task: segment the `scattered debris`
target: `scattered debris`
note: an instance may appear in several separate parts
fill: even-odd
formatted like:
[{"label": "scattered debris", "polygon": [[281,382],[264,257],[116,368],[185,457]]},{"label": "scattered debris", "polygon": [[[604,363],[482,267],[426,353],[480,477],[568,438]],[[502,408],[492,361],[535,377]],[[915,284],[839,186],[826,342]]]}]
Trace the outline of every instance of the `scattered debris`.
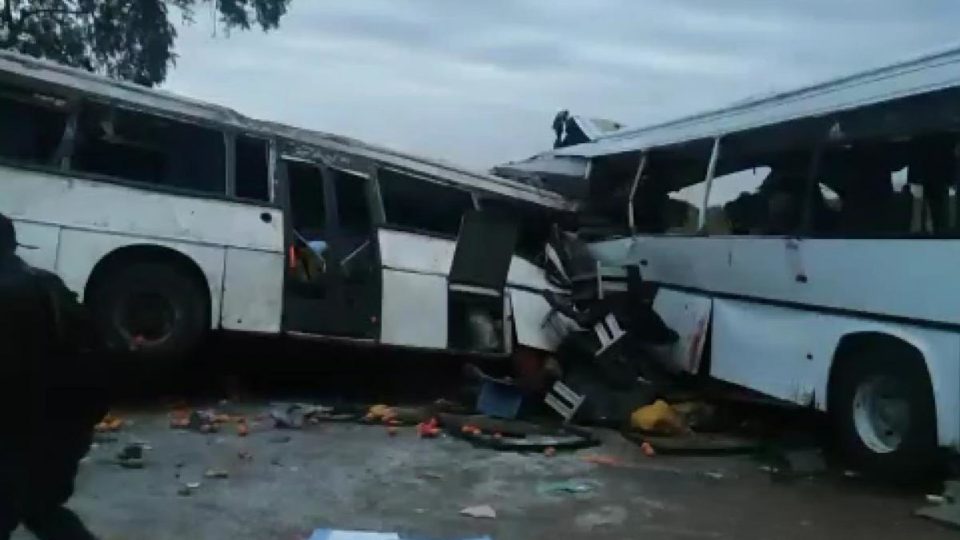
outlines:
[{"label": "scattered debris", "polygon": [[944,491],[942,495],[926,495],[926,501],[935,505],[921,508],[915,511],[916,515],[937,521],[942,524],[956,528],[960,528],[960,481],[946,481],[944,484]]},{"label": "scattered debris", "polygon": [[477,446],[507,451],[541,452],[550,447],[556,450],[581,448],[595,445],[599,442],[590,430],[570,425],[543,426],[524,421],[499,419],[478,415],[468,416],[444,413],[439,415],[442,425],[450,434],[467,440]]},{"label": "scattered debris", "polygon": [[599,487],[599,482],[588,480],[567,480],[558,482],[542,483],[538,485],[537,492],[542,495],[561,494],[565,493],[570,494],[586,493],[594,490]]},{"label": "scattered debris", "polygon": [[494,378],[482,372],[478,367],[470,365],[467,370],[470,374],[481,382],[481,389],[476,402],[476,409],[483,414],[497,418],[512,419],[516,418],[522,404],[523,398],[522,392],[510,378]]},{"label": "scattered debris", "polygon": [[[275,404],[269,415],[273,420],[275,427],[281,429],[301,429],[307,421],[312,424],[319,423],[320,419],[339,419],[332,416],[334,409],[330,407],[301,403]],[[346,415],[355,419],[355,415]]]},{"label": "scattered debris", "polygon": [[253,459],[253,454],[246,450],[242,450],[237,453],[239,459],[243,461],[252,461]]},{"label": "scattered debris", "polygon": [[185,482],[178,488],[177,493],[180,496],[190,496],[201,486],[201,482]]},{"label": "scattered debris", "polygon": [[382,422],[387,423],[396,419],[397,417],[397,411],[393,408],[383,404],[378,404],[370,407],[363,419],[369,422]]},{"label": "scattered debris", "polygon": [[417,429],[418,435],[422,438],[436,438],[441,432],[437,418],[431,418],[430,420],[421,423],[417,425]]},{"label": "scattered debris", "polygon": [[716,480],[720,480],[726,478],[725,474],[719,471],[707,471],[703,472],[703,476]]},{"label": "scattered debris", "polygon": [[123,468],[136,469],[143,468],[144,464],[143,455],[143,447],[138,444],[127,444],[117,455],[117,461]]},{"label": "scattered debris", "polygon": [[204,478],[217,479],[224,479],[229,478],[229,474],[226,470],[218,469],[208,469],[204,474]]},{"label": "scattered debris", "polygon": [[97,433],[106,433],[119,431],[125,424],[125,420],[108,412],[100,422],[96,424],[94,428]]},{"label": "scattered debris", "polygon": [[641,450],[645,456],[649,457],[653,457],[657,454],[654,448],[650,443],[645,441],[640,446]]},{"label": "scattered debris", "polygon": [[651,404],[638,408],[631,414],[630,425],[634,429],[649,433],[654,433],[672,435],[677,435],[690,432],[690,429],[684,421],[681,415],[666,402],[662,400],[658,400]]},{"label": "scattered debris", "polygon": [[615,466],[619,466],[623,465],[623,460],[617,457],[606,455],[589,454],[581,457],[581,460],[585,462],[598,465]]},{"label": "scattered debris", "polygon": [[[312,533],[306,540],[404,540],[419,540],[418,538],[405,535],[401,537],[398,533],[392,532],[387,533],[381,532],[355,531],[345,530],[320,529],[316,529]],[[472,537],[468,540],[493,540],[488,536],[482,537]],[[421,515],[426,510],[418,508],[413,511]]]},{"label": "scattered debris", "polygon": [[679,435],[658,435],[624,432],[623,436],[629,440],[641,445],[646,442],[654,446],[660,454],[705,455],[738,454],[754,451],[760,446],[760,440],[732,434],[720,433],[702,433],[690,432]]},{"label": "scattered debris", "polygon": [[481,505],[479,506],[473,506],[464,508],[460,510],[460,514],[465,516],[482,519],[495,519],[497,516],[495,509],[489,505]]}]

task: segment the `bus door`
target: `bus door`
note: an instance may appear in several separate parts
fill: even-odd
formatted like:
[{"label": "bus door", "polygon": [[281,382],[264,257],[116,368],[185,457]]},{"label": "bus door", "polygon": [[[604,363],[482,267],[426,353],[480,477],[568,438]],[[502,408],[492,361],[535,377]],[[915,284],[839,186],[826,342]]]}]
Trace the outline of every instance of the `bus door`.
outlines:
[{"label": "bus door", "polygon": [[319,335],[369,339],[377,338],[380,291],[379,265],[370,206],[370,181],[365,177],[307,162],[284,160],[281,164],[281,178],[285,178],[288,198],[288,258],[284,314],[284,330]]}]

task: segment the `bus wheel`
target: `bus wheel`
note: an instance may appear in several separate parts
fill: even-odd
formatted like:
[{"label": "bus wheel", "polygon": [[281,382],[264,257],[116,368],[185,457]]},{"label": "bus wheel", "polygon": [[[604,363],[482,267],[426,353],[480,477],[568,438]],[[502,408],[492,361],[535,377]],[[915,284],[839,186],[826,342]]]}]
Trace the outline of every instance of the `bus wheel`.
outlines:
[{"label": "bus wheel", "polygon": [[917,351],[902,345],[886,346],[866,348],[839,366],[831,385],[828,402],[835,441],[849,464],[893,478],[906,479],[929,472],[935,467],[937,455],[936,415],[931,384],[922,359]]},{"label": "bus wheel", "polygon": [[207,293],[197,281],[174,265],[157,262],[141,262],[118,267],[102,280],[92,296],[92,308],[109,344],[132,352],[137,357],[154,359],[175,360],[188,354],[196,348],[208,328]]}]

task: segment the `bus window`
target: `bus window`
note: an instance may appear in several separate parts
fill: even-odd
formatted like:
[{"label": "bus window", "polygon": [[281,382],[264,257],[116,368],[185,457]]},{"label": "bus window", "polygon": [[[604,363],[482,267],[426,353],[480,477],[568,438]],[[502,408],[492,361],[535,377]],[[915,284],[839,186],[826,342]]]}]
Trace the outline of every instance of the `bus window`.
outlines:
[{"label": "bus window", "polygon": [[349,235],[367,237],[372,231],[372,222],[367,192],[368,179],[338,170],[332,170],[336,192],[339,223],[342,231]]},{"label": "bus window", "polygon": [[289,189],[290,217],[294,235],[294,245],[299,255],[294,261],[293,275],[302,283],[317,283],[326,274],[329,243],[327,234],[325,202],[323,178],[320,171],[316,166],[299,162],[285,161]]},{"label": "bus window", "polygon": [[322,176],[319,169],[313,165],[290,161],[285,163],[287,174],[290,194],[291,216],[292,226],[297,233],[308,241],[325,239],[326,223],[325,201]]},{"label": "bus window", "polygon": [[372,245],[373,222],[371,216],[368,193],[369,179],[338,170],[332,170],[338,217],[338,238],[342,251],[338,254],[341,272],[350,279],[368,275],[374,264]]},{"label": "bus window", "polygon": [[762,199],[761,188],[765,178],[769,176],[771,171],[770,167],[760,167],[716,177],[713,182],[707,203],[706,226],[708,234],[717,235],[731,234],[735,235],[762,234],[765,229],[765,224],[768,211],[767,206]]},{"label": "bus window", "polygon": [[123,179],[216,194],[225,194],[225,145],[222,133],[194,125],[135,111],[110,107],[95,103],[86,103],[81,111],[76,141],[71,163],[72,168],[78,171],[107,175]]},{"label": "bus window", "polygon": [[378,174],[381,195],[383,200],[387,223],[417,230],[454,237],[458,234],[462,215],[473,208],[473,199],[468,192],[416,178],[383,168]]},{"label": "bus window", "polygon": [[5,86],[0,86],[0,158],[25,163],[39,165],[55,165],[53,161],[63,136],[68,116],[66,102],[62,99]]},{"label": "bus window", "polygon": [[675,151],[649,155],[647,170],[638,187],[635,210],[639,215],[635,217],[640,227],[653,227],[663,230],[666,234],[687,235],[699,233],[700,213],[706,191],[706,175],[713,144],[713,141],[698,141]]},{"label": "bus window", "polygon": [[266,140],[239,134],[236,138],[235,153],[235,170],[236,196],[243,198],[265,201],[270,201],[270,193],[269,186],[270,182],[268,162],[269,156],[269,146]]}]

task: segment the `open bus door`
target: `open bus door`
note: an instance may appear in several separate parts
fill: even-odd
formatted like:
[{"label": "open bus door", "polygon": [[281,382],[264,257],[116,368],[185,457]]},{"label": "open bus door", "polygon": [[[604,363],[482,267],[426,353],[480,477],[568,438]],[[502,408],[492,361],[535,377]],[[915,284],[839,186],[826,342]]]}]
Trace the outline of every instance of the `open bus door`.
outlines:
[{"label": "open bus door", "polygon": [[368,196],[369,182],[368,178],[313,163],[282,159],[280,174],[286,189],[288,204],[287,278],[285,282],[284,330],[316,335],[367,339],[377,338],[380,289],[376,243]]}]

